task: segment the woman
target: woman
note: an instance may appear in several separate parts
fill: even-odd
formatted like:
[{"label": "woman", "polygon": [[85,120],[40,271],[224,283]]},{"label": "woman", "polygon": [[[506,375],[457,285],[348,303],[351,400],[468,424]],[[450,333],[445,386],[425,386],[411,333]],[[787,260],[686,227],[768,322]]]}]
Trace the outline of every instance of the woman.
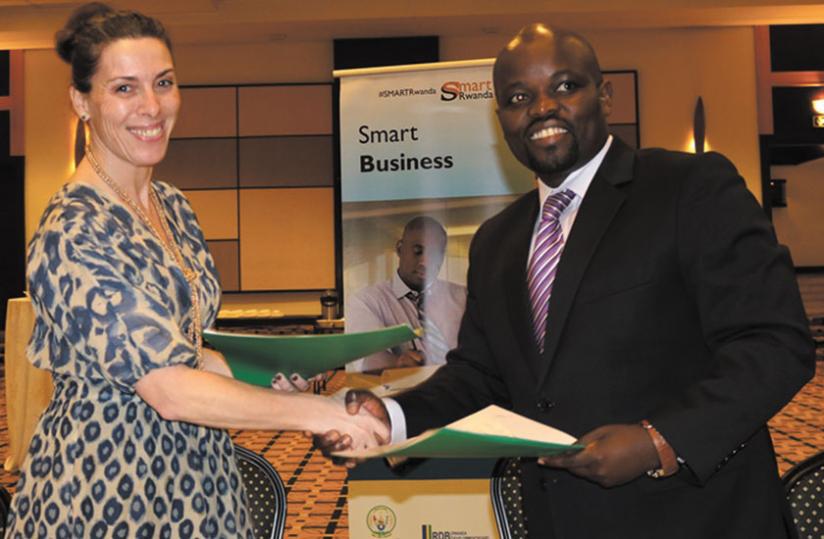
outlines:
[{"label": "woman", "polygon": [[72,67],[71,103],[89,129],[90,141],[85,157],[68,183],[51,199],[28,251],[28,283],[37,318],[28,353],[34,365],[51,370],[56,391],[34,435],[10,514],[8,537],[252,537],[245,496],[234,461],[232,442],[223,428],[308,430],[318,434],[333,429],[345,430],[359,446],[368,447],[389,433],[366,413],[351,424],[343,407],[321,397],[253,387],[234,380],[220,354],[202,348],[201,330],[215,321],[219,298],[218,277],[193,211],[181,193],[168,184],[152,181],[152,167],[163,158],[180,104],[169,40],[160,22],[135,12],[118,12],[100,3],[80,7],[57,35],[57,51]]}]

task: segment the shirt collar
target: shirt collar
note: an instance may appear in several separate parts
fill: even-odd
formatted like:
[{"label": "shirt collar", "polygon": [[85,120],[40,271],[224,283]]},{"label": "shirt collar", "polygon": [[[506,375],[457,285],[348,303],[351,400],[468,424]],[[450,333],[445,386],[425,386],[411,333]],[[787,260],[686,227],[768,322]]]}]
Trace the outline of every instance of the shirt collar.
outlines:
[{"label": "shirt collar", "polygon": [[568,189],[574,192],[576,196],[572,204],[579,204],[586,193],[596,173],[604,159],[606,154],[610,147],[613,139],[612,135],[609,135],[604,145],[594,157],[584,165],[570,173],[559,187],[551,188],[538,178],[538,187],[540,206],[541,208],[548,197],[555,193]]},{"label": "shirt collar", "polygon": [[401,299],[405,297],[408,293],[413,292],[417,293],[407,286],[396,271],[394,274],[392,282],[392,290],[394,295],[397,299]]}]

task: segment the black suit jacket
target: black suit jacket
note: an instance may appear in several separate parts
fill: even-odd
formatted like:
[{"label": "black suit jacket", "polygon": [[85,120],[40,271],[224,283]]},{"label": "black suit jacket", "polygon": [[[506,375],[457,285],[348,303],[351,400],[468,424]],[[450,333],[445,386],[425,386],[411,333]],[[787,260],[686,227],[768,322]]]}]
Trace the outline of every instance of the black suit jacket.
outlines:
[{"label": "black suit jacket", "polygon": [[658,150],[633,151],[616,138],[587,191],[562,253],[550,302],[544,353],[539,355],[532,334],[526,279],[527,258],[539,201],[533,190],[479,228],[470,250],[467,305],[456,347],[444,368],[422,386],[397,398],[404,411],[409,435],[452,421],[494,402],[578,436],[602,425],[650,420],[688,464],[676,476],[659,480],[642,477],[622,486],[607,489],[563,471],[539,467],[532,461],[523,462],[524,504],[531,538],[643,537],[722,538],[784,537],[787,533],[785,504],[766,423],[814,373],[814,352],[789,255],[776,241],[772,227],[732,165],[719,154],[692,155]]}]

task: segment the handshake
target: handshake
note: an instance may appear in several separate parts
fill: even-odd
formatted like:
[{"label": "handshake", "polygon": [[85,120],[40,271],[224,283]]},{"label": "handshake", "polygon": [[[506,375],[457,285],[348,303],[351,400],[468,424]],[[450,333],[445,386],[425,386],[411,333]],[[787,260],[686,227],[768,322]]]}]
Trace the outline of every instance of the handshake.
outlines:
[{"label": "handshake", "polygon": [[352,459],[341,459],[333,457],[332,453],[352,449],[370,449],[381,445],[385,445],[391,442],[391,424],[388,412],[382,400],[367,390],[349,390],[345,397],[345,412],[341,413],[340,407],[336,405],[337,411],[331,418],[328,429],[322,432],[314,432],[313,439],[315,446],[319,448],[325,456],[332,458],[333,462],[344,465],[349,468],[353,467],[359,462]]},{"label": "handshake", "polygon": [[[521,432],[532,432],[531,439],[574,447],[537,453],[537,463],[542,466],[564,469],[573,474],[605,487],[621,485],[662,467],[657,449],[646,429],[637,423],[601,425],[577,439],[567,434],[537,423],[542,432],[538,432],[521,426]],[[323,429],[313,429],[315,446],[319,447],[325,456],[331,457],[333,462],[351,468],[358,464],[358,459],[333,457],[333,453],[350,449],[369,449],[390,443],[392,429],[388,411],[382,400],[368,390],[357,389],[346,392],[346,409],[329,401],[336,411],[333,417],[328,417]],[[486,434],[507,436],[508,428],[504,426]],[[535,423],[528,419],[508,412],[515,417],[519,425],[524,421]],[[549,436],[543,429],[553,431]],[[484,428],[490,428],[487,419]],[[471,429],[467,432],[477,432]]]},{"label": "handshake", "polygon": [[344,408],[335,400],[318,395],[308,395],[304,393],[311,388],[324,385],[331,373],[322,373],[307,380],[295,372],[288,377],[282,373],[278,373],[271,381],[271,387],[277,391],[294,395],[303,401],[297,405],[304,413],[302,418],[296,420],[307,436],[313,437],[315,446],[320,448],[325,456],[331,458],[335,463],[353,467],[358,462],[352,459],[343,460],[333,457],[331,453],[347,450],[369,449],[390,443],[391,439],[391,425],[388,412],[382,400],[366,389],[350,390],[346,393]]}]

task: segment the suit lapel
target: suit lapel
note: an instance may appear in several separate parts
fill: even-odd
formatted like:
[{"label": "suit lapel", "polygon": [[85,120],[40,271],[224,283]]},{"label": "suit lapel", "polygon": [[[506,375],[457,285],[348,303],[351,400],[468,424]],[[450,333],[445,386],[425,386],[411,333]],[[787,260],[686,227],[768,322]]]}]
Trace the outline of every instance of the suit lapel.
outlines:
[{"label": "suit lapel", "polygon": [[582,202],[566,243],[557,271],[549,304],[546,336],[544,352],[538,364],[538,379],[540,386],[544,384],[563,334],[564,327],[585,271],[601,239],[624,201],[626,195],[616,186],[631,181],[633,172],[634,160],[634,152],[619,140],[615,138],[603,162],[599,168]]},{"label": "suit lapel", "polygon": [[536,191],[531,191],[524,207],[512,224],[511,235],[512,241],[506,242],[506,254],[505,258],[504,279],[510,324],[522,352],[534,374],[538,374],[536,368],[539,363],[540,359],[532,330],[531,305],[529,300],[526,271],[529,252],[534,225],[538,210],[539,198]]}]

